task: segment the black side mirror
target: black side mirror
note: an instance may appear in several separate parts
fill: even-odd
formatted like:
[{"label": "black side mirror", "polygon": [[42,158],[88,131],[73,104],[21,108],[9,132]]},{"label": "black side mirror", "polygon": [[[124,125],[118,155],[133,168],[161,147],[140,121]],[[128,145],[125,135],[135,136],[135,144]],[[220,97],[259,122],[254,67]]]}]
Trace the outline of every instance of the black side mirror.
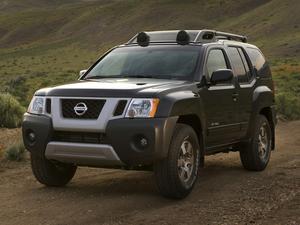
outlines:
[{"label": "black side mirror", "polygon": [[232,70],[228,69],[219,69],[221,70],[217,70],[213,72],[211,77],[210,81],[213,85],[221,83],[227,83],[232,80],[233,76],[233,74]]}]

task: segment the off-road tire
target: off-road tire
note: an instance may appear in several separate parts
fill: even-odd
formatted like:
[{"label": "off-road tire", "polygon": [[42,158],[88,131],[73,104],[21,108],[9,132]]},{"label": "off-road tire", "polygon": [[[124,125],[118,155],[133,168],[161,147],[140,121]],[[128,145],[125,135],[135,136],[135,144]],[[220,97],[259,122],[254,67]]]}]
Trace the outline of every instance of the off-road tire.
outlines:
[{"label": "off-road tire", "polygon": [[[269,122],[266,117],[262,115],[258,115],[255,126],[252,140],[248,143],[244,147],[240,149],[240,158],[244,168],[248,170],[257,171],[261,171],[265,169],[269,161],[271,153],[272,139],[272,134]],[[260,157],[260,141],[259,136],[261,131],[262,125],[263,127],[264,125],[267,137],[266,139],[267,141],[267,146],[265,151],[265,155]]]},{"label": "off-road tire", "polygon": [[64,186],[72,179],[75,174],[77,167],[73,165],[55,162],[55,163],[45,158],[45,156],[41,156],[37,154],[31,154],[31,167],[34,175],[39,182],[47,186],[54,186],[58,187],[60,186]]},{"label": "off-road tire", "polygon": [[[190,193],[193,188],[198,176],[200,165],[200,148],[198,138],[193,128],[185,124],[180,124],[180,123],[176,125],[174,133],[170,144],[167,158],[161,161],[157,162],[154,166],[154,171],[157,185],[160,193],[164,196],[170,198],[181,199],[185,197]],[[189,174],[191,174],[189,179],[187,182],[183,182],[179,174],[179,168],[178,163],[182,156],[182,146],[185,141],[190,143],[192,147],[193,157],[193,168]]]}]

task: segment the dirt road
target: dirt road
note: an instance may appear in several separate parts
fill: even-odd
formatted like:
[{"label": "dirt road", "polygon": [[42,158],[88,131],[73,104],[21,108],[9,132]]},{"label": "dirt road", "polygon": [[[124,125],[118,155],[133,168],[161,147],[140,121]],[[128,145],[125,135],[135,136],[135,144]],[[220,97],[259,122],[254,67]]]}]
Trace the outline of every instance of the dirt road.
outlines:
[{"label": "dirt road", "polygon": [[174,201],[163,198],[157,193],[151,172],[143,172],[80,168],[72,182],[66,188],[47,188],[36,182],[31,173],[28,161],[23,163],[9,164],[2,163],[0,167],[0,225],[14,225],[59,224],[63,225],[116,224],[285,224],[300,224],[300,121],[285,123],[280,123],[277,129],[277,149],[272,153],[270,165],[264,172],[251,172],[243,170],[237,153],[224,154],[207,157],[206,166],[191,195],[183,201]]}]

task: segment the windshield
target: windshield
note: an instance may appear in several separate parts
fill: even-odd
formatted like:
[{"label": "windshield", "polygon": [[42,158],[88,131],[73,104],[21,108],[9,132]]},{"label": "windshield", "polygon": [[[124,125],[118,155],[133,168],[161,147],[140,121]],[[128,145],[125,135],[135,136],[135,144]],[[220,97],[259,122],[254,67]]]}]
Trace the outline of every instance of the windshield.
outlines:
[{"label": "windshield", "polygon": [[149,46],[147,47],[123,47],[115,49],[108,54],[93,67],[85,77],[85,79],[92,79],[112,77],[132,77],[170,79],[186,79],[191,78],[196,68],[199,54],[199,49],[191,46]]}]

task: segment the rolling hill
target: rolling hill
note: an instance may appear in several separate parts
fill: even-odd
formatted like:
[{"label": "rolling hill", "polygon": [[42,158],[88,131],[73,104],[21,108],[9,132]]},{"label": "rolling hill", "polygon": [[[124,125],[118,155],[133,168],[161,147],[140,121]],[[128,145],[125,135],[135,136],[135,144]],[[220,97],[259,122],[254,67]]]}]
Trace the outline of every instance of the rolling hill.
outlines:
[{"label": "rolling hill", "polygon": [[[0,0],[0,92],[9,92],[16,96],[23,104],[27,104],[35,90],[39,88],[76,79],[80,69],[86,68],[100,55],[112,46],[126,41],[137,32],[144,30],[182,29],[195,29],[208,28],[243,34],[249,36],[249,41],[261,47],[267,57],[271,60],[275,74],[283,75],[281,71],[286,71],[298,78],[300,67],[299,63],[300,55],[300,0],[185,0],[60,0]],[[296,92],[300,90],[300,80],[296,87]]]}]

